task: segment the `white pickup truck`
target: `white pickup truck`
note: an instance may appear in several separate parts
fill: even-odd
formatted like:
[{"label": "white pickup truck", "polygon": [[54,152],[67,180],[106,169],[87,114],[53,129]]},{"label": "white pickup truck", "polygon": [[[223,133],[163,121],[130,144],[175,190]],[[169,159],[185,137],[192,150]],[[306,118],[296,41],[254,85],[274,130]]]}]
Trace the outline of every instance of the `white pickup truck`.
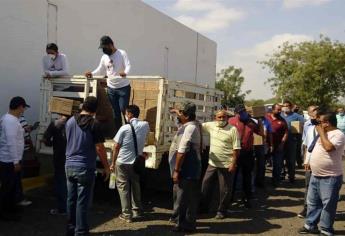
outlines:
[{"label": "white pickup truck", "polygon": [[[130,104],[135,104],[139,106],[141,110],[141,114],[140,119],[149,121],[150,127],[150,133],[144,151],[148,153],[148,158],[145,164],[147,168],[158,169],[162,159],[162,156],[168,152],[173,137],[177,129],[174,122],[174,118],[169,112],[169,108],[180,104],[186,101],[194,102],[197,107],[197,119],[202,122],[212,120],[215,109],[220,108],[223,92],[215,89],[204,86],[178,81],[171,81],[159,76],[130,76],[126,77],[131,81],[131,95]],[[45,154],[52,154],[52,149],[45,146],[40,141],[44,132],[55,115],[49,112],[49,102],[52,97],[58,97],[74,99],[81,101],[88,96],[97,96],[103,100],[101,105],[103,110],[112,111],[109,104],[106,100],[105,89],[102,85],[106,80],[102,77],[87,78],[83,76],[74,76],[70,77],[64,77],[47,79],[43,78],[41,82],[40,125],[38,129],[38,136],[36,146],[37,152]],[[113,143],[112,139],[114,134],[112,130],[111,120],[105,123],[108,138],[105,144],[107,150],[108,158],[110,160]]]}]

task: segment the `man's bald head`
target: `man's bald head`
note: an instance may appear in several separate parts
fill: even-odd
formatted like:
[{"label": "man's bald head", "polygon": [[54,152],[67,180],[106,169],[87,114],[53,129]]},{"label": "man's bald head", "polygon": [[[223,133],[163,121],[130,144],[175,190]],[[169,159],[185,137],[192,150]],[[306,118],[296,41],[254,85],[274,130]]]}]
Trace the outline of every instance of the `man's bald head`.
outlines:
[{"label": "man's bald head", "polygon": [[318,114],[317,113],[319,107],[315,105],[312,105],[308,107],[307,112],[308,110],[308,114],[310,117],[314,117]]}]

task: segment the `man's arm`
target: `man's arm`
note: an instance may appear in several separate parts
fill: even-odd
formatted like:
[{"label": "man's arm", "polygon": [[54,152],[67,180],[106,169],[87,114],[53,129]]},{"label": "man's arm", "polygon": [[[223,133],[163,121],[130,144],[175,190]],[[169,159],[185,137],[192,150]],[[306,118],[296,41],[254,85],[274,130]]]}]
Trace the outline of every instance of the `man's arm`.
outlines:
[{"label": "man's arm", "polygon": [[102,58],[101,57],[100,62],[97,68],[91,72],[86,72],[85,75],[87,77],[91,77],[97,75],[102,75],[102,72],[104,76],[105,72],[105,66],[103,62],[103,55]]},{"label": "man's arm", "polygon": [[115,142],[114,146],[113,147],[113,153],[111,161],[111,165],[110,168],[111,172],[114,172],[115,171],[117,156],[118,158],[119,151],[121,147],[121,145],[120,144]]},{"label": "man's arm", "polygon": [[335,147],[332,142],[330,142],[329,138],[328,140],[327,134],[324,129],[323,129],[321,125],[317,125],[316,128],[317,131],[320,137],[321,143],[323,147],[327,152],[331,152],[331,151],[335,150]]},{"label": "man's arm", "polygon": [[69,68],[68,69],[67,57],[65,56],[60,55],[60,57],[62,64],[62,69],[58,71],[52,71],[48,72],[52,77],[65,76],[69,75],[68,74]]},{"label": "man's arm", "polygon": [[125,69],[124,72],[127,76],[130,71],[131,67],[130,61],[129,61],[127,53],[126,53],[124,50],[122,55],[123,55]]},{"label": "man's arm", "polygon": [[192,140],[192,136],[196,128],[195,126],[187,126],[185,129],[179,145],[178,151],[176,157],[176,162],[174,171],[173,175],[173,179],[174,183],[178,183],[179,181],[179,173],[181,170],[182,165],[185,157],[185,154],[187,150],[190,145],[189,145]]},{"label": "man's arm", "polygon": [[41,141],[47,146],[52,146],[52,140],[53,134],[54,124],[52,121],[44,133],[43,138]]},{"label": "man's arm", "polygon": [[[16,172],[20,170],[20,166],[19,161],[23,158],[21,157],[23,156],[19,155],[18,138],[19,129],[21,128],[20,124],[18,124],[14,122],[10,122],[9,124],[8,122],[4,128],[6,133],[7,139],[7,144],[9,148],[9,154],[14,164]],[[24,140],[24,137],[20,137],[23,138]]]},{"label": "man's arm", "polygon": [[104,168],[104,173],[103,173],[105,176],[105,181],[109,179],[110,173],[109,164],[107,159],[106,150],[103,143],[97,143],[99,144],[95,144],[96,150],[97,153],[99,157]]}]

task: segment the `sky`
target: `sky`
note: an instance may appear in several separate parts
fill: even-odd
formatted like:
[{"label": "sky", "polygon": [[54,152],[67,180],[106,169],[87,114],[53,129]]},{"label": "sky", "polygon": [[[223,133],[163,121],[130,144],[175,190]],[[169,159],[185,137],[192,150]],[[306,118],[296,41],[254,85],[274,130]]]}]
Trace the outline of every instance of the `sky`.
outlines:
[{"label": "sky", "polygon": [[308,40],[319,40],[320,33],[337,41],[345,42],[345,0],[144,0],[142,1],[213,40],[217,43],[217,71],[231,65],[242,68],[245,80],[242,91],[252,90],[251,94],[246,97],[252,99],[267,99],[273,97],[270,86],[264,82],[271,76],[268,70],[263,68],[258,62],[266,59],[284,42],[296,43]]}]

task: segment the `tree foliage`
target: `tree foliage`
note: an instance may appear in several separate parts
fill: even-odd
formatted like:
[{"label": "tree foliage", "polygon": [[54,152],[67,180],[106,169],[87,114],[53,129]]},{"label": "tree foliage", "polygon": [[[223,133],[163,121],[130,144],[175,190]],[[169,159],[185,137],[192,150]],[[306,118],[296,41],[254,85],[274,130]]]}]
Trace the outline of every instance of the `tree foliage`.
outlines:
[{"label": "tree foliage", "polygon": [[241,88],[243,84],[244,80],[244,78],[241,74],[243,69],[239,68],[235,68],[234,66],[229,66],[228,68],[224,69],[221,70],[217,75],[216,88],[224,92],[224,97],[222,103],[223,104],[230,107],[234,107],[237,104],[244,103],[245,98],[251,91],[249,90],[242,92]]},{"label": "tree foliage", "polygon": [[285,99],[290,99],[304,108],[311,104],[318,104],[327,107],[337,102],[339,97],[345,95],[345,44],[336,41],[332,41],[328,38],[321,35],[319,41],[310,41],[293,44],[285,43],[279,48],[279,51],[270,56],[268,60],[259,62],[264,65],[264,68],[268,68],[274,77],[267,79],[277,97]]}]

